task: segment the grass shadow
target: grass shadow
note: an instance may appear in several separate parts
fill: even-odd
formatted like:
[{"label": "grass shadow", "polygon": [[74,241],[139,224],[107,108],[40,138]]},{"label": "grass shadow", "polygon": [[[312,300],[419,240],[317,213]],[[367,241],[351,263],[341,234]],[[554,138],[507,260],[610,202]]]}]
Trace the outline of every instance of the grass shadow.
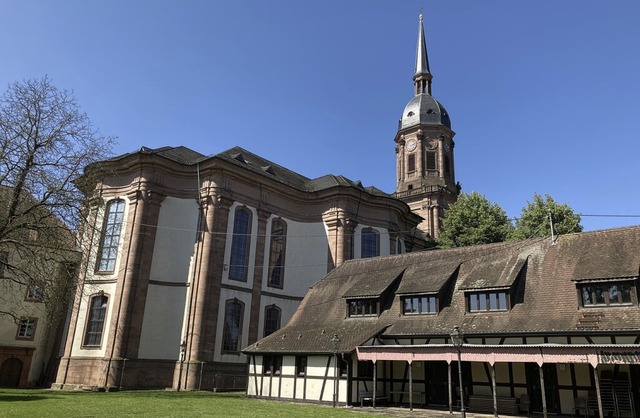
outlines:
[{"label": "grass shadow", "polygon": [[0,403],[4,402],[29,401],[36,401],[48,399],[53,398],[49,396],[35,395],[6,395],[0,394]]}]

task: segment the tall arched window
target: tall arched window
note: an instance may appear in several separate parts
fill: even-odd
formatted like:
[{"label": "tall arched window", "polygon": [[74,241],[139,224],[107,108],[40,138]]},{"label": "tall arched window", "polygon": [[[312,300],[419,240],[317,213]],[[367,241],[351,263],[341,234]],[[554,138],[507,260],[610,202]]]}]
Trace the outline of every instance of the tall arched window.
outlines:
[{"label": "tall arched window", "polygon": [[229,267],[229,279],[243,281],[247,281],[247,271],[249,258],[251,219],[251,212],[245,207],[238,207],[235,212],[233,234]]},{"label": "tall arched window", "polygon": [[123,221],[125,204],[124,200],[117,199],[108,202],[105,212],[104,223],[97,263],[96,270],[100,272],[110,272],[114,271],[118,252],[119,242]]},{"label": "tall arched window", "polygon": [[91,298],[89,305],[89,309],[83,344],[85,346],[99,347],[101,343],[106,315],[108,304],[108,297],[102,293]]},{"label": "tall arched window", "polygon": [[375,229],[371,228],[364,228],[361,233],[361,258],[375,257],[379,255],[379,234]]},{"label": "tall arched window", "polygon": [[223,334],[222,353],[239,353],[242,334],[242,321],[244,306],[242,302],[236,299],[227,300],[225,306],[225,312]]},{"label": "tall arched window", "polygon": [[266,307],[265,309],[264,328],[264,337],[269,335],[276,331],[280,328],[281,314],[281,309],[274,304]]},{"label": "tall arched window", "polygon": [[286,222],[279,218],[272,219],[271,230],[270,255],[269,260],[269,269],[268,286],[272,287],[283,288],[284,282],[285,252],[286,254],[286,239],[287,227]]}]

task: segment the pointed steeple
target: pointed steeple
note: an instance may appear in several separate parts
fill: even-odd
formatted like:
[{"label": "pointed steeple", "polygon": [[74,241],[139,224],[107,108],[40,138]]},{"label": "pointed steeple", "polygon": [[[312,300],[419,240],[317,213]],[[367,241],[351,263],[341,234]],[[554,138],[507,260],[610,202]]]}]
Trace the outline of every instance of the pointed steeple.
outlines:
[{"label": "pointed steeple", "polygon": [[427,51],[423,25],[423,15],[420,13],[419,20],[419,30],[416,57],[416,64],[414,76],[415,95],[422,94],[427,94],[431,95],[431,84],[432,76],[430,72]]}]

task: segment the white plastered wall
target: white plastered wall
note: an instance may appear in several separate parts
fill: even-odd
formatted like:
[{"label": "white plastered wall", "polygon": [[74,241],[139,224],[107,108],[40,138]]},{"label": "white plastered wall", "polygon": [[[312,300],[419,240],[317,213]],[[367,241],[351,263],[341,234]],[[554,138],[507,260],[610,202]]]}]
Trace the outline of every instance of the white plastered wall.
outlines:
[{"label": "white plastered wall", "polygon": [[265,266],[263,276],[263,291],[291,296],[303,297],[311,286],[323,277],[327,272],[328,242],[326,229],[323,222],[307,223],[296,222],[282,217],[287,225],[286,250],[285,256],[284,285],[282,289],[270,287],[268,285],[270,243],[272,220],[278,216],[270,216],[267,225],[265,245]]},{"label": "white plastered wall", "polygon": [[[186,284],[189,280],[190,264],[194,251],[198,217],[198,207],[195,199],[183,199],[168,197],[162,203],[160,211],[150,274],[150,283],[148,289],[139,349],[139,358],[156,359],[175,359],[178,355],[187,291]],[[167,285],[154,282],[163,282]]]}]

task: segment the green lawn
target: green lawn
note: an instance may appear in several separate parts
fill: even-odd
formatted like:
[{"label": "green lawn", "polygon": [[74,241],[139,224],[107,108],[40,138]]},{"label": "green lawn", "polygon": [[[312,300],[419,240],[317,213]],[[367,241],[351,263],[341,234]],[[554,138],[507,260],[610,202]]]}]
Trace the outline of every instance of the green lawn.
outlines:
[{"label": "green lawn", "polygon": [[355,418],[374,417],[372,415],[343,408],[333,408],[325,406],[247,399],[243,393],[179,392],[158,391],[102,392],[74,392],[37,390],[0,389],[0,417],[120,417],[127,416],[172,417],[192,417],[203,416],[226,417],[262,417]]}]

